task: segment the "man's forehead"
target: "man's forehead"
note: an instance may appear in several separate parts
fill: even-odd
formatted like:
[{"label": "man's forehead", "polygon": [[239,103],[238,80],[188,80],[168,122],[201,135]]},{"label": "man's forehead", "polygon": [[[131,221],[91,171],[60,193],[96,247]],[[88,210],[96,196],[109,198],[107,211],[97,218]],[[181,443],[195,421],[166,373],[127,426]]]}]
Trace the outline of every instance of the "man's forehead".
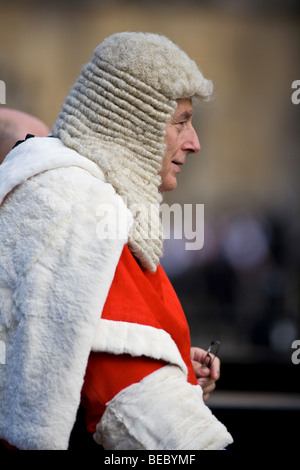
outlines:
[{"label": "man's forehead", "polygon": [[189,99],[180,99],[178,100],[177,101],[177,107],[174,113],[174,116],[178,117],[181,116],[187,118],[191,117],[193,114],[193,108],[192,101]]}]

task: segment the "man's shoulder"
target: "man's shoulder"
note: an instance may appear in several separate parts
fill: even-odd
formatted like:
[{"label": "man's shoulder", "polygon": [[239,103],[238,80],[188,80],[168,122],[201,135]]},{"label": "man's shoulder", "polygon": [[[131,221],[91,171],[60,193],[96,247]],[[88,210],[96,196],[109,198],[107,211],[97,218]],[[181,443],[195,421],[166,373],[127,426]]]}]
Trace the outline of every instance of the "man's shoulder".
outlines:
[{"label": "man's shoulder", "polygon": [[[31,178],[37,177],[52,170],[69,168],[74,167],[80,168],[82,175],[85,173],[100,181],[104,181],[104,175],[98,165],[84,157],[74,150],[65,146],[59,139],[50,137],[37,137],[28,139],[21,143],[10,152],[0,167],[0,203],[4,197],[16,187],[21,185]],[[77,172],[78,177],[80,172]]]},{"label": "man's shoulder", "polygon": [[[110,183],[107,183],[104,178],[97,177],[84,168],[74,165],[72,166],[55,168],[38,174],[28,180],[27,185],[35,186],[39,196],[46,200],[52,198],[57,201],[61,200],[62,206],[70,205],[85,208],[95,212],[99,204],[118,206],[126,208],[121,198],[116,192]],[[26,183],[23,184],[25,189]]]},{"label": "man's shoulder", "polygon": [[36,208],[37,215],[48,214],[55,218],[65,217],[75,212],[89,215],[94,219],[108,213],[125,220],[129,217],[126,205],[110,183],[106,182],[101,168],[95,163],[84,157],[75,151],[67,147],[57,138],[47,137],[49,138],[31,138],[17,146],[0,167],[0,181],[2,179],[2,185],[0,185],[0,204],[4,199],[11,208],[18,206],[20,212],[23,208],[24,216],[32,213],[32,208]]}]

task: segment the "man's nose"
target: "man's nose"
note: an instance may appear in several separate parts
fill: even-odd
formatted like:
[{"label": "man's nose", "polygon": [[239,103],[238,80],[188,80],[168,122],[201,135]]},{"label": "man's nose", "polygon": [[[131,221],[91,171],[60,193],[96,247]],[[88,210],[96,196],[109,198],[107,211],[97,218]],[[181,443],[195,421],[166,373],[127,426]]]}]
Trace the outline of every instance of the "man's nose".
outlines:
[{"label": "man's nose", "polygon": [[184,143],[184,147],[183,150],[188,150],[190,154],[191,153],[195,153],[199,151],[200,151],[201,147],[197,134],[192,125],[191,128],[188,133],[187,137]]}]

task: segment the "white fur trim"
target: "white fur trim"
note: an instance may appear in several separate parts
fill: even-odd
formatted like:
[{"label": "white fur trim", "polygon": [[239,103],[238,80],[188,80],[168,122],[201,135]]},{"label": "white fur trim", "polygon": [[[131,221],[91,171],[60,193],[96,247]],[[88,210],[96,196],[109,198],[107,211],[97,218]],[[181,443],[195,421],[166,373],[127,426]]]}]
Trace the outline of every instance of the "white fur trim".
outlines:
[{"label": "white fur trim", "polygon": [[[102,201],[123,214],[123,219],[127,221],[128,211],[124,203],[111,186],[84,169],[78,167],[85,159],[75,157],[75,166],[70,166],[74,160],[64,157],[64,147],[54,139],[48,138],[49,145],[60,149],[60,158],[56,159],[56,165],[69,167],[50,170],[31,177],[27,172],[28,179],[9,194],[0,208],[0,311],[0,340],[6,345],[6,365],[0,365],[0,437],[21,449],[66,449],[76,415],[87,362],[93,340],[94,331],[105,302],[126,239],[100,239],[97,235],[97,210]],[[9,158],[2,170],[3,181],[10,174],[9,192],[21,178],[31,160],[32,174],[36,174],[38,155],[32,151],[32,160],[25,153],[23,161],[20,152],[19,167]],[[19,147],[35,149],[40,145],[33,138]],[[48,148],[45,144],[40,159],[45,156]],[[14,166],[19,179],[13,177]]]},{"label": "white fur trim", "polygon": [[164,361],[168,363],[178,365],[181,369],[185,376],[187,376],[187,368],[183,360],[175,343],[171,337],[166,331],[149,326],[133,323],[100,319],[96,329],[92,347],[93,351],[110,352],[114,354],[129,354],[133,356],[145,356]]},{"label": "white fur trim", "polygon": [[28,179],[36,175],[45,171],[61,167],[77,166],[88,171],[92,175],[103,181],[104,177],[103,173],[97,164],[82,156],[75,151],[65,146],[59,139],[52,137],[34,137],[26,140],[10,151],[3,162],[0,167],[0,205],[6,195],[16,187]]},{"label": "white fur trim", "polygon": [[110,401],[102,418],[97,427],[94,437],[97,443],[102,445],[107,450],[206,450],[221,450],[232,442],[232,438],[222,423],[217,420],[202,400],[202,389],[198,386],[194,386],[188,383],[179,368],[175,366],[166,366],[144,378],[141,382],[132,385],[123,390]]}]

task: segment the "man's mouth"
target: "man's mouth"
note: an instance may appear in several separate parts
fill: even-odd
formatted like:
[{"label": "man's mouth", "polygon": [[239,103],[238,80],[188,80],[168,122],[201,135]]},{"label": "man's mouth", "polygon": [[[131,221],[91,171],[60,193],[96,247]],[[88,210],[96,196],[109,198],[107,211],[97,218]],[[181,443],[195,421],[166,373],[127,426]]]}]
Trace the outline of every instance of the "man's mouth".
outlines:
[{"label": "man's mouth", "polygon": [[176,171],[179,172],[180,172],[180,165],[181,167],[184,163],[185,162],[178,161],[174,161],[176,160],[172,161],[173,167],[175,167]]}]

